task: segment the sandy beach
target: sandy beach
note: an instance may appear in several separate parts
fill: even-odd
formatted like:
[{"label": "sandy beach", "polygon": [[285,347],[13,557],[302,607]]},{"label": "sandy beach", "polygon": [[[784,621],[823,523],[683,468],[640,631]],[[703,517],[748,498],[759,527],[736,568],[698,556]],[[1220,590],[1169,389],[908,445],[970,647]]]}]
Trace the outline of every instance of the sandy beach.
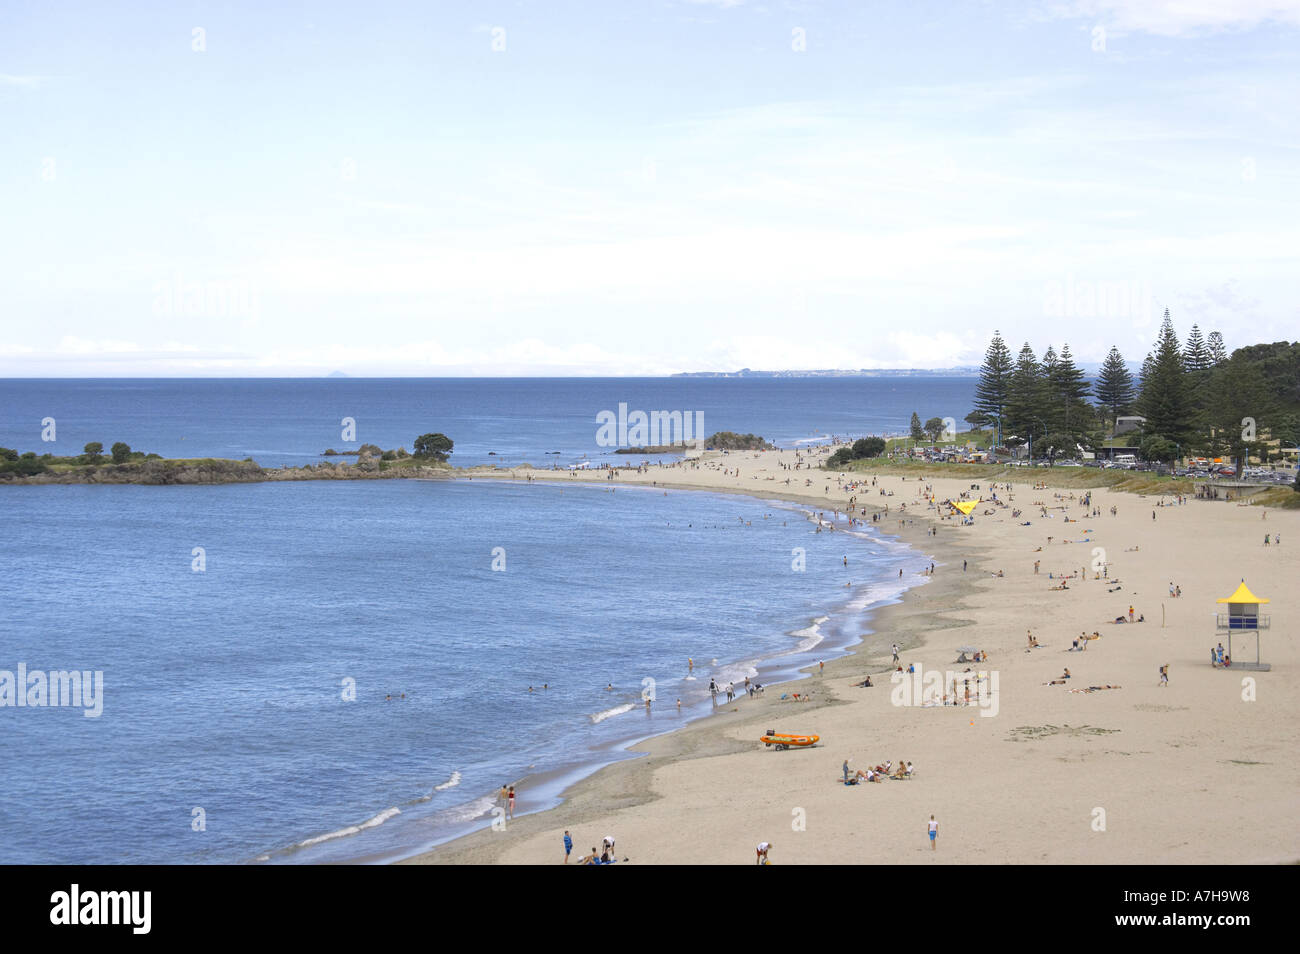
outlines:
[{"label": "sandy beach", "polygon": [[[539,481],[589,481],[743,493],[843,512],[854,493],[857,507],[884,508],[878,529],[933,556],[937,569],[898,604],[877,610],[865,641],[793,688],[813,690],[811,702],[779,701],[780,690],[718,706],[718,714],[635,746],[644,757],[610,765],[569,789],[562,805],[450,843],[404,863],[561,864],[563,831],[574,834],[574,860],[608,834],[631,863],[753,863],[756,843],[771,842],[771,863],[1293,863],[1299,860],[1297,734],[1300,700],[1291,681],[1298,662],[1293,630],[1299,511],[1092,489],[1092,507],[1085,511],[1079,489],[1052,489],[1053,471],[1024,469],[995,491],[1005,507],[990,504],[990,484],[967,477],[906,477],[885,470],[853,472],[857,491],[842,489],[834,472],[783,469],[798,462],[815,465],[826,451],[706,453],[696,462],[617,474],[532,472]],[[1216,598],[1230,596],[1243,578],[1255,594],[1268,598],[1272,627],[1261,632],[1264,673],[1211,667],[1209,649],[1227,638],[1215,629]],[[991,676],[983,705],[902,705],[890,680],[892,643],[900,643],[902,664],[945,673],[973,669]],[[852,770],[908,759],[917,769],[910,780],[847,786],[840,780],[845,759]],[[965,492],[984,498],[969,526],[940,516],[923,495],[928,487],[938,502]],[[820,734],[816,748],[769,751],[757,741],[766,730]],[[1255,636],[1234,633],[1233,652],[1237,661],[1255,660]],[[956,662],[963,645],[984,650],[986,663]],[[1077,636],[1096,631],[1085,652],[1069,651]],[[926,836],[931,813],[940,824],[936,851]],[[1131,606],[1146,622],[1114,624]],[[1168,664],[1169,685],[1160,686],[1159,668]],[[527,786],[521,787],[519,811],[528,809]],[[870,673],[876,687],[856,687]],[[1067,667],[1072,678],[1051,686]],[[1040,647],[1027,649],[1031,629]]]}]

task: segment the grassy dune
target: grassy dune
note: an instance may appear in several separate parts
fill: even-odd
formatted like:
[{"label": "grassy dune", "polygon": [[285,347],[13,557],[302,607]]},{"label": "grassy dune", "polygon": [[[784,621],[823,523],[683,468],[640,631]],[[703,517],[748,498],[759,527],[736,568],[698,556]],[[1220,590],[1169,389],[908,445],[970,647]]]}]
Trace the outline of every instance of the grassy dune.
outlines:
[{"label": "grassy dune", "polygon": [[[1194,497],[1196,484],[1193,479],[1162,476],[1147,472],[1087,467],[1023,467],[977,464],[943,464],[875,458],[854,461],[839,470],[846,472],[939,478],[968,477],[974,482],[1042,483],[1051,488],[1066,490],[1085,490],[1091,488],[1105,488],[1137,494],[1181,494]],[[1300,495],[1288,486],[1269,487],[1251,496],[1250,504],[1300,510]]]}]

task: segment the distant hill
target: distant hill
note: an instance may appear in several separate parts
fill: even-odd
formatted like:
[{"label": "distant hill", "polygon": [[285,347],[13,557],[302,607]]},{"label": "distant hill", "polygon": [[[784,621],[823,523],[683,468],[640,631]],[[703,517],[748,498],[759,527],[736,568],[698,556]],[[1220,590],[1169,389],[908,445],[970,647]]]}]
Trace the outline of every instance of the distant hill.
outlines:
[{"label": "distant hill", "polygon": [[[796,378],[819,377],[898,377],[923,376],[978,377],[981,368],[974,366],[959,366],[950,368],[912,369],[824,369],[767,371],[746,368],[735,371],[712,371],[680,372],[670,377],[722,378]],[[1078,367],[1090,378],[1095,378],[1101,367],[1101,362],[1079,362]],[[1135,375],[1140,369],[1140,363],[1128,362],[1130,369]]]},{"label": "distant hill", "polygon": [[327,377],[332,378],[347,378],[350,376],[344,372],[340,370],[334,370],[327,375]]},{"label": "distant hill", "polygon": [[770,371],[746,369],[728,372],[718,371],[678,372],[670,377],[695,377],[718,378],[744,377],[759,378],[847,377],[896,377],[919,376],[955,376],[966,377],[978,375],[979,367],[960,367],[941,369],[855,369],[787,370]]}]

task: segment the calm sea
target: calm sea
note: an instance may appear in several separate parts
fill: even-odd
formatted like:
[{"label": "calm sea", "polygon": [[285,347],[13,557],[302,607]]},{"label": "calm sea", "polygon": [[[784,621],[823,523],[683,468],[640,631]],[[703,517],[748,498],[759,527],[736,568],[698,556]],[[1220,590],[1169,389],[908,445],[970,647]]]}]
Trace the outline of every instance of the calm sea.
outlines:
[{"label": "calm sea", "polygon": [[[90,718],[72,707],[0,707],[0,840],[5,862],[303,862],[401,857],[492,821],[492,794],[503,782],[524,779],[518,811],[550,807],[566,784],[623,754],[628,743],[709,713],[708,679],[774,681],[843,650],[869,628],[868,612],[917,582],[926,557],[872,533],[818,533],[798,508],[750,498],[580,485],[557,481],[527,486],[505,480],[345,482],[177,487],[88,486],[0,487],[0,669],[103,671],[102,714]],[[354,415],[360,439],[388,446],[435,428],[482,451],[512,447],[523,457],[556,443],[570,458],[595,451],[594,414],[611,404],[704,411],[722,429],[756,431],[783,441],[894,429],[894,415],[965,416],[972,381],[945,402],[897,392],[902,381],[695,381],[1,382],[0,445],[38,449],[28,419],[56,416],[62,443],[121,440],[165,454],[251,456],[264,463],[295,461],[329,439],[328,421]],[[884,383],[888,413],[873,417],[868,391]]]},{"label": "calm sea", "polygon": [[[724,430],[759,434],[783,447],[845,435],[906,432],[912,413],[961,421],[969,412],[976,379],[949,375],[887,378],[800,378],[332,379],[0,380],[0,446],[59,455],[78,454],[87,442],[126,442],[134,449],[170,457],[250,457],[266,467],[319,462],[322,451],[356,449],[362,443],[409,450],[416,435],[443,432],[456,441],[452,461],[461,466],[494,463],[571,464],[583,459],[615,460],[597,442],[597,414],[620,409],[700,412],[707,433]],[[42,442],[43,420],[54,418],[56,441]],[[344,440],[345,418],[355,422],[354,440]]]}]

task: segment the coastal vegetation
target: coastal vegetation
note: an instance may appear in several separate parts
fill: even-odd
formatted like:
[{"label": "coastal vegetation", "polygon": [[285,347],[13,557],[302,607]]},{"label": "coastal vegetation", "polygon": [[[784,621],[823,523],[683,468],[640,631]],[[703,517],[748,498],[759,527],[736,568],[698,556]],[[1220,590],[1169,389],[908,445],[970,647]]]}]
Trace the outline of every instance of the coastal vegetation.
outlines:
[{"label": "coastal vegetation", "polygon": [[855,460],[877,458],[883,454],[887,446],[884,438],[873,436],[858,439],[851,444],[839,448],[831,454],[826,466],[830,468],[840,468]]},{"label": "coastal vegetation", "polygon": [[683,442],[678,444],[619,448],[614,451],[615,454],[631,455],[652,454],[680,453],[688,449],[686,444]]},{"label": "coastal vegetation", "polygon": [[0,448],[0,482],[144,484],[148,485],[233,483],[292,480],[352,479],[444,476],[451,471],[446,459],[454,444],[445,434],[423,434],[414,444],[425,452],[412,456],[403,448],[386,451],[370,443],[356,450],[358,460],[352,464],[336,464],[330,461],[285,468],[263,468],[250,458],[240,461],[214,458],[166,459],[155,453],[134,452],[125,442],[114,443],[106,459],[101,442],[87,443],[80,455],[60,456]]},{"label": "coastal vegetation", "polygon": [[445,462],[454,445],[453,441],[442,433],[431,433],[422,435],[416,438],[413,445],[414,457],[422,459],[431,459],[441,462]]},{"label": "coastal vegetation", "polygon": [[774,447],[760,436],[749,433],[743,435],[728,431],[718,431],[704,441],[704,447],[723,450],[759,450],[770,449]]},{"label": "coastal vegetation", "polygon": [[[994,432],[993,448],[1005,454],[1018,447],[1037,448],[1034,457],[1076,457],[1081,450],[1094,453],[1114,446],[1133,446],[1145,460],[1168,463],[1194,455],[1235,460],[1238,465],[1251,458],[1264,462],[1282,457],[1282,447],[1295,447],[1300,438],[1300,343],[1280,342],[1247,346],[1228,353],[1219,332],[1204,335],[1196,324],[1181,344],[1167,309],[1155,342],[1135,379],[1118,347],[1111,348],[1095,379],[1089,382],[1065,343],[1059,353],[1050,345],[1040,359],[1027,341],[1015,357],[996,331],[985,354],[968,423],[973,429],[988,428]],[[939,417],[925,422],[914,411],[909,431],[913,441],[937,440],[935,428],[942,430]],[[1122,417],[1133,416],[1133,433],[1115,435]]]}]

